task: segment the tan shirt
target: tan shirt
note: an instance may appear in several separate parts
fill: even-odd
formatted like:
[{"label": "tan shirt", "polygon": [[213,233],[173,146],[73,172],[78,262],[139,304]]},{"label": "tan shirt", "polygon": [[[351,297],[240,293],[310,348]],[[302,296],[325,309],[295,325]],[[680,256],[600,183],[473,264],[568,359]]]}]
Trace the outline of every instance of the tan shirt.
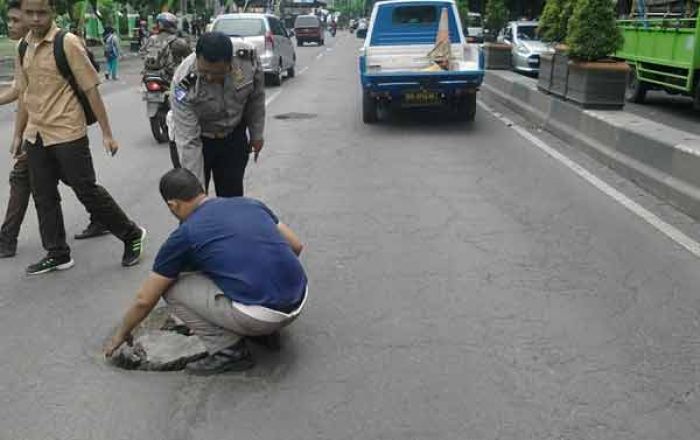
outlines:
[{"label": "tan shirt", "polygon": [[[39,133],[45,146],[49,146],[74,141],[88,135],[84,111],[77,97],[69,84],[63,77],[57,67],[53,51],[53,42],[60,29],[54,24],[43,40],[37,40],[30,31],[27,37],[28,47],[21,67],[18,56],[16,63],[15,76],[16,87],[28,112],[28,123],[24,133],[24,140],[34,144]],[[100,84],[99,76],[89,60],[85,47],[77,36],[69,33],[65,36],[64,47],[66,58],[80,89],[87,92]]]}]

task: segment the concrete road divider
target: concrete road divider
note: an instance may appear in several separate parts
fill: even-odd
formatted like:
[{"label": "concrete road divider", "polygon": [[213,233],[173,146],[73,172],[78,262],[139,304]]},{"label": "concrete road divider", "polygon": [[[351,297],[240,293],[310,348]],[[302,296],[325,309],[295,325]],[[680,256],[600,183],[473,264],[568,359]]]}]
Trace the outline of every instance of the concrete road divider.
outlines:
[{"label": "concrete road divider", "polygon": [[667,201],[696,219],[700,219],[700,137],[624,111],[586,110],[574,104],[546,94],[537,89],[536,80],[508,71],[488,71],[482,89],[482,98],[487,102],[496,102],[504,105],[573,146],[577,147],[653,194]]}]

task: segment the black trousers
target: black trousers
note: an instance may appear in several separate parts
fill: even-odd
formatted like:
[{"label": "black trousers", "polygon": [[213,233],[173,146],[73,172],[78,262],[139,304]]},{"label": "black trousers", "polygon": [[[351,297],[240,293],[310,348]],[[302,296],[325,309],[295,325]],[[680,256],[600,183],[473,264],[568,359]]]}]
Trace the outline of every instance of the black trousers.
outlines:
[{"label": "black trousers", "polygon": [[10,192],[5,219],[0,229],[0,244],[12,248],[16,248],[18,236],[29,204],[31,193],[31,188],[28,163],[26,159],[16,162],[10,174]]},{"label": "black trousers", "polygon": [[[209,184],[213,178],[215,191],[218,197],[239,197],[244,195],[243,181],[246,167],[249,159],[250,147],[247,132],[247,125],[243,122],[229,135],[225,138],[217,139],[202,137],[205,181],[205,191],[209,189]],[[180,168],[181,166],[175,143],[171,142],[170,147],[171,159],[175,168]]]},{"label": "black trousers", "polygon": [[126,215],[106,190],[97,183],[87,137],[71,142],[45,147],[39,136],[35,144],[26,143],[32,193],[38,214],[40,231],[43,245],[51,257],[70,255],[70,249],[67,244],[58,183],[62,181],[71,188],[94,220],[105,226],[111,233],[123,241],[132,239],[140,235],[141,231]]}]

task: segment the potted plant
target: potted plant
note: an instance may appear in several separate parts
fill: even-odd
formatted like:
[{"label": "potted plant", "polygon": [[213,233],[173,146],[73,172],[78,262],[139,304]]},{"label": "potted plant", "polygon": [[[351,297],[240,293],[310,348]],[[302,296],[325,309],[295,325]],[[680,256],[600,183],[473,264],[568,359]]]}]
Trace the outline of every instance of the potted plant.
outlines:
[{"label": "potted plant", "polygon": [[543,40],[553,45],[554,51],[550,54],[543,54],[540,58],[540,68],[538,86],[542,91],[564,97],[566,90],[568,75],[568,47],[563,43],[566,37],[569,21],[573,11],[575,0],[548,0],[540,20],[539,32]]},{"label": "potted plant", "polygon": [[567,38],[570,60],[568,64],[569,74],[566,98],[585,107],[610,108],[623,108],[624,98],[629,67],[627,63],[614,60],[608,57],[617,50],[623,42],[621,32],[617,26],[614,5],[610,0],[577,0],[569,24]]},{"label": "potted plant", "polygon": [[[511,45],[499,42],[488,42],[483,46],[486,69],[510,69],[511,65]],[[485,11],[485,25],[491,35],[498,34],[499,31],[505,27],[508,19],[508,12],[505,5],[504,0],[487,0]]]},{"label": "potted plant", "polygon": [[[562,41],[559,37],[558,33],[559,27],[559,18],[561,14],[563,0],[547,0],[540,18],[537,32],[541,40],[548,43],[552,43]],[[540,63],[537,88],[549,94],[551,86],[553,63],[553,54],[544,53],[540,57]]]}]

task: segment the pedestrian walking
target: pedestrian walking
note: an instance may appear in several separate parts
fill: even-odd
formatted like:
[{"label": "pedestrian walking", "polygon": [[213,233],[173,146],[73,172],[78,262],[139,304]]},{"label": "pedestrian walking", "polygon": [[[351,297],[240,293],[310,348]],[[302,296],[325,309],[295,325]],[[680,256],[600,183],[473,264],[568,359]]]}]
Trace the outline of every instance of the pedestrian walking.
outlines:
[{"label": "pedestrian walking", "polygon": [[87,124],[98,122],[103,135],[103,143],[107,152],[114,155],[120,147],[114,138],[104,104],[98,90],[99,76],[78,37],[60,30],[54,23],[56,0],[23,0],[22,7],[30,31],[26,37],[27,45],[16,61],[15,86],[22,97],[18,118],[26,122],[23,138],[28,160],[32,192],[38,215],[42,243],[48,254],[43,259],[27,268],[27,273],[32,275],[68,269],[74,265],[66,238],[58,186],[59,180],[71,187],[80,201],[94,218],[124,243],[122,266],[131,266],[138,263],[142,255],[146,231],[130,220],[105,189],[97,184],[87,134]]},{"label": "pedestrian walking", "polygon": [[[18,237],[29,203],[31,192],[29,173],[26,156],[21,149],[21,139],[23,127],[19,123],[19,118],[15,122],[15,129],[10,151],[14,161],[9,180],[10,186],[10,192],[5,219],[0,229],[0,258],[10,258],[16,255]],[[8,35],[11,40],[19,40],[25,36],[28,30],[24,21],[21,9],[21,0],[12,0],[7,3]],[[2,105],[16,100],[19,95],[14,87],[6,89]]]},{"label": "pedestrian walking", "polygon": [[149,36],[148,33],[146,21],[142,20],[139,23],[138,29],[138,33],[139,45],[140,48],[144,46]]},{"label": "pedestrian walking", "polygon": [[[265,96],[263,71],[258,57],[252,45],[243,41],[232,42],[224,33],[210,32],[203,34],[197,43],[195,53],[186,58],[175,73],[171,98],[172,124],[171,131],[179,160],[174,165],[183,167],[193,172],[207,190],[212,178],[216,193],[219,197],[234,197],[244,195],[243,179],[251,150],[256,161],[264,145],[263,134],[265,122]],[[252,141],[248,141],[248,130]]]},{"label": "pedestrian walking", "polygon": [[256,200],[245,198],[208,198],[197,178],[187,170],[175,168],[162,177],[159,190],[171,211],[181,222],[159,251],[152,272],[139,291],[137,299],[125,315],[121,325],[104,351],[109,358],[124,342],[132,340],[131,331],[145,319],[162,297],[171,307],[174,314],[201,339],[210,355],[186,366],[187,371],[198,376],[249,369],[253,366],[253,359],[245,344],[245,337],[272,347],[277,343],[280,329],[288,325],[298,317],[306,301],[307,278],[298,257],[302,251],[302,244],[294,232],[280,221],[268,207]]},{"label": "pedestrian walking", "polygon": [[116,34],[114,28],[106,25],[103,36],[104,48],[104,53],[107,65],[105,76],[106,79],[118,80],[119,60],[121,56],[121,51],[119,38]]}]

